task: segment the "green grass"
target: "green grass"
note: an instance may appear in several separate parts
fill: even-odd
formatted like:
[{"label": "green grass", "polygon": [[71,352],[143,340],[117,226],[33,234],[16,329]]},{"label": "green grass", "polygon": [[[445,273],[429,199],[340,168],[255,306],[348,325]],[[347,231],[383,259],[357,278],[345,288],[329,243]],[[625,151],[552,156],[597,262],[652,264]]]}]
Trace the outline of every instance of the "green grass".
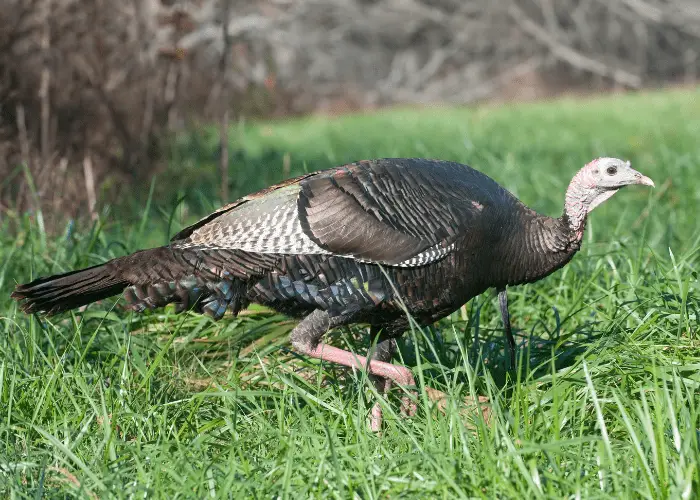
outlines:
[{"label": "green grass", "polygon": [[[261,308],[217,323],[193,314],[174,315],[171,309],[139,316],[125,312],[111,302],[90,306],[85,313],[47,319],[23,316],[7,296],[16,281],[95,263],[149,245],[161,244],[176,230],[219,203],[206,193],[216,193],[216,136],[210,129],[182,138],[173,146],[170,170],[157,181],[151,200],[137,216],[123,206],[104,213],[96,227],[69,228],[59,237],[43,236],[28,215],[21,222],[21,234],[0,233],[0,445],[0,493],[15,498],[70,496],[88,497],[383,498],[407,497],[696,498],[700,485],[700,339],[698,334],[700,226],[697,207],[700,200],[700,91],[682,91],[472,109],[393,110],[334,119],[314,118],[233,127],[232,193],[239,196],[293,174],[364,158],[394,156],[436,157],[469,163],[492,176],[533,208],[552,215],[560,214],[566,185],[577,168],[598,155],[625,157],[656,182],[656,189],[626,188],[592,214],[582,250],[569,266],[542,281],[510,290],[511,312],[520,345],[520,371],[515,381],[505,376],[502,331],[494,294],[485,294],[433,328],[408,332],[396,360],[411,365],[419,385],[419,415],[409,419],[399,418],[399,390],[384,402],[387,419],[381,436],[366,431],[366,415],[377,397],[365,375],[304,359],[289,351],[283,341],[294,323]],[[480,394],[489,397],[492,416],[488,424],[479,414],[460,412],[460,401]],[[333,343],[363,351],[367,339],[355,341],[362,328],[334,332]],[[451,395],[444,415],[429,405],[422,387],[434,387]]]}]

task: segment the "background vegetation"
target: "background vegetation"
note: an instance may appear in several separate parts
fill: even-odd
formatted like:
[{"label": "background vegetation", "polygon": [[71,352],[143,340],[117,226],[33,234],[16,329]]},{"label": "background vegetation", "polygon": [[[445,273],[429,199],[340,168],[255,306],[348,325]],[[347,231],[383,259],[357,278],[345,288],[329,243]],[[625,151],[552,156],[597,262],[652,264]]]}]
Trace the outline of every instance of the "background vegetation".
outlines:
[{"label": "background vegetation", "polygon": [[[378,397],[364,375],[302,358],[287,350],[284,340],[293,323],[260,307],[217,323],[193,314],[174,315],[171,308],[140,316],[125,312],[115,300],[91,306],[82,312],[49,319],[21,315],[7,295],[17,281],[91,264],[147,246],[161,244],[178,229],[217,205],[218,132],[212,128],[183,135],[169,147],[167,171],[142,187],[143,203],[127,198],[98,214],[93,224],[69,223],[50,235],[41,224],[42,212],[19,212],[3,219],[0,239],[0,449],[0,493],[15,498],[68,495],[84,497],[334,497],[342,498],[437,497],[602,497],[694,498],[700,486],[700,340],[698,336],[700,227],[696,216],[700,192],[696,171],[700,158],[700,91],[691,90],[494,107],[389,110],[330,119],[309,118],[257,123],[239,122],[230,128],[232,198],[297,173],[369,157],[406,156],[436,157],[469,163],[492,176],[533,208],[552,215],[560,213],[565,187],[575,171],[596,155],[622,156],[657,183],[656,189],[626,188],[592,214],[582,250],[568,267],[541,282],[511,290],[511,313],[518,332],[520,368],[516,381],[505,375],[501,325],[493,295],[485,294],[433,328],[409,332],[395,361],[411,365],[419,385],[419,413],[411,420],[397,417],[399,390],[383,403],[388,418],[380,436],[367,432],[366,415]],[[489,397],[491,420],[464,410],[460,402],[477,394]],[[333,342],[361,351],[366,347],[359,328],[335,332]],[[424,399],[424,386],[435,387],[451,395],[443,414]]]}]

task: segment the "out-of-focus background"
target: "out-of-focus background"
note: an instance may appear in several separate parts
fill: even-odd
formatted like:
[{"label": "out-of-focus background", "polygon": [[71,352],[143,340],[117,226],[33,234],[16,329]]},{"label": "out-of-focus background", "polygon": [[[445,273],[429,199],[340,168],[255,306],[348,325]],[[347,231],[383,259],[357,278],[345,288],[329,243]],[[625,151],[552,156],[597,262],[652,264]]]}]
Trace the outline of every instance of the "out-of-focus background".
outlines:
[{"label": "out-of-focus background", "polygon": [[[131,197],[142,204],[154,175],[208,179],[209,199],[221,203],[242,192],[236,178],[236,165],[241,163],[236,137],[229,137],[194,169],[177,162],[173,138],[184,132],[200,131],[223,124],[224,131],[245,119],[306,114],[336,114],[386,106],[457,104],[543,99],[564,94],[576,95],[695,83],[700,65],[700,6],[696,0],[130,0],[4,0],[0,18],[0,218],[41,209],[47,229],[74,217],[95,216],[100,207]],[[185,190],[191,187],[183,181],[176,185]]]}]

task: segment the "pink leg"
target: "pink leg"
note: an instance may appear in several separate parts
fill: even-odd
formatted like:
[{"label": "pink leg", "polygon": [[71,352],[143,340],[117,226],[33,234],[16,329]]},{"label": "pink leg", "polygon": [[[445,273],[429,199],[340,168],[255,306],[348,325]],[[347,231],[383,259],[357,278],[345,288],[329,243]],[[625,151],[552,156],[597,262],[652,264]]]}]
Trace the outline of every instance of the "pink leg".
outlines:
[{"label": "pink leg", "polygon": [[[388,338],[382,335],[382,329],[376,325],[372,325],[370,331],[370,338],[378,340],[370,359],[389,363],[396,349],[396,341],[392,338]],[[369,421],[370,430],[377,432],[381,431],[383,416],[381,402],[377,401],[372,408]],[[392,384],[391,380],[386,378],[371,375],[377,392],[382,396],[388,395]]]},{"label": "pink leg", "polygon": [[[415,383],[412,373],[408,368],[376,360],[368,360],[365,356],[356,355],[347,351],[322,343],[313,348],[307,347],[303,349],[296,348],[303,353],[312,357],[336,363],[345,366],[361,369],[367,367],[369,373],[378,376],[394,381],[403,386],[414,387]],[[409,416],[413,416],[416,411],[416,404],[407,396],[402,399],[402,412]],[[372,414],[376,414],[374,408]],[[378,409],[379,413],[381,413],[381,408]]]},{"label": "pink leg", "polygon": [[[408,368],[396,365],[377,359],[368,360],[367,357],[356,355],[349,352],[335,347],[320,343],[322,337],[329,329],[347,323],[351,316],[338,316],[330,317],[326,311],[320,310],[315,310],[305,317],[290,334],[290,338],[293,348],[299,353],[353,368],[366,368],[370,374],[388,380],[384,385],[384,389],[388,389],[390,381],[395,381],[400,385],[414,387],[415,382],[411,372]],[[414,415],[416,411],[416,404],[406,395],[402,400],[402,414],[410,416]],[[381,425],[381,407],[376,404],[372,411],[370,426],[374,431]],[[382,342],[382,349],[378,343],[379,358],[391,359],[391,347]]]},{"label": "pink leg", "polygon": [[[367,360],[367,357],[357,355],[335,347],[320,343],[322,336],[331,328],[347,323],[351,316],[340,316],[330,317],[326,311],[320,310],[315,310],[305,317],[290,334],[290,338],[292,345],[297,352],[319,359],[337,363],[341,365],[359,369],[366,368],[371,375],[386,379],[383,385],[384,390],[388,390],[392,380],[403,386],[415,387],[415,383],[412,373],[407,367],[395,365],[378,359]],[[377,431],[381,425],[381,409],[380,405],[375,405],[372,410],[370,425],[371,430]],[[438,408],[443,407],[446,402],[446,395],[440,392],[426,387],[428,398],[438,403]],[[402,400],[402,414],[410,416],[414,415],[416,411],[416,404],[406,395]],[[489,408],[483,405],[487,399],[480,397],[477,404],[481,405],[486,419],[489,415]],[[379,357],[389,360],[391,356],[385,345]]]},{"label": "pink leg", "polygon": [[[379,402],[376,402],[372,408],[370,419],[370,430],[373,432],[379,432],[381,429],[383,418],[383,413],[381,405]],[[385,395],[389,392],[391,385],[391,380],[387,379],[382,379],[381,382],[376,383],[378,391],[383,395]]]}]

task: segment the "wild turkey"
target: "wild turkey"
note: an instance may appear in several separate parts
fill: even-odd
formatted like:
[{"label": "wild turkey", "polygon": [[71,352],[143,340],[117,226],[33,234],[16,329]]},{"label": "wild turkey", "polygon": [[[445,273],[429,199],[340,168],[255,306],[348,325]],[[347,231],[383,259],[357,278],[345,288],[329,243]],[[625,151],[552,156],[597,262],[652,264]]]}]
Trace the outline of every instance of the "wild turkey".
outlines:
[{"label": "wild turkey", "polygon": [[[600,158],[584,166],[574,177],[567,190],[563,215],[557,219],[535,213],[485,174],[459,163],[421,159],[385,159],[359,162],[297,177],[247,196],[220,209],[175,235],[168,246],[139,251],[94,267],[40,279],[16,287],[13,295],[25,312],[55,314],[124,292],[127,305],[136,312],[175,303],[178,312],[191,308],[219,319],[228,308],[234,315],[251,302],[262,304],[303,320],[291,331],[291,344],[299,353],[349,366],[367,366],[369,373],[400,384],[415,385],[409,368],[389,364],[397,338],[409,327],[404,307],[420,325],[428,325],[452,313],[471,298],[492,287],[497,288],[513,366],[515,347],[508,314],[506,287],[539,280],[565,265],[579,249],[588,213],[627,184],[655,185],[652,180],[631,168],[629,163],[615,158]],[[371,360],[320,342],[328,329],[351,323],[368,323],[377,345]],[[376,407],[373,413],[375,428],[382,418]]]}]

